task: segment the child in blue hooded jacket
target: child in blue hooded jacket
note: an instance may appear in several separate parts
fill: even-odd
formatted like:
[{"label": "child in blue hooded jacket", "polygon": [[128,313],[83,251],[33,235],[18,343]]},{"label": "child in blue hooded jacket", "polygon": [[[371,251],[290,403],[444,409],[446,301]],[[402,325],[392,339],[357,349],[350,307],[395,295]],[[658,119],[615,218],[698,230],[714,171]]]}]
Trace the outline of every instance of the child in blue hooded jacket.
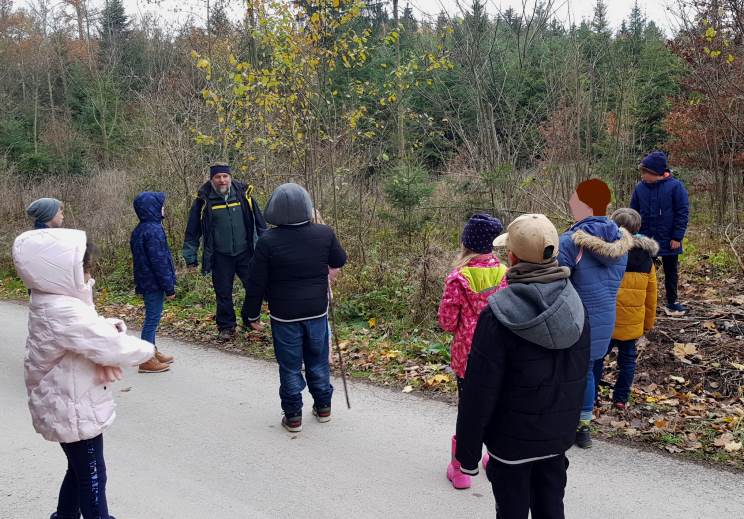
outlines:
[{"label": "child in blue hooded jacket", "polygon": [[[165,299],[171,300],[175,298],[176,275],[173,261],[162,222],[164,216],[165,192],[141,192],[134,200],[133,205],[140,222],[131,234],[130,245],[133,258],[133,269],[136,292],[142,295],[145,303],[145,317],[141,334],[142,339],[155,345],[155,335],[161,319]],[[140,373],[158,373],[167,371],[174,358],[164,354],[156,348],[154,357],[138,367]]]},{"label": "child in blue hooded jacket", "polygon": [[654,151],[645,157],[639,166],[642,182],[638,183],[632,196],[630,207],[640,213],[642,220],[640,233],[657,241],[659,245],[659,254],[663,264],[665,290],[667,303],[664,310],[667,315],[678,317],[684,315],[688,309],[679,303],[677,296],[679,256],[683,253],[682,243],[686,232],[689,216],[689,207],[688,194],[682,182],[675,178],[669,168],[666,155],[660,151]]},{"label": "child in blue hooded jacket", "polygon": [[576,441],[580,448],[591,448],[590,426],[605,355],[615,326],[617,294],[627,265],[627,253],[633,246],[632,236],[606,216],[611,199],[610,188],[600,179],[590,179],[579,184],[568,203],[576,223],[560,237],[559,263],[571,269],[571,281],[586,307],[591,331],[591,349],[585,394]]}]

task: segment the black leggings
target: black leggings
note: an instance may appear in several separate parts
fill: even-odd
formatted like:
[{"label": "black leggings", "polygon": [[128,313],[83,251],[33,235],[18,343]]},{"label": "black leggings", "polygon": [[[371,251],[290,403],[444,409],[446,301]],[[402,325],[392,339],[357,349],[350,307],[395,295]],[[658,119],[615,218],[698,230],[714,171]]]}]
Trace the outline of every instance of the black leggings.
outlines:
[{"label": "black leggings", "polygon": [[79,519],[81,512],[84,519],[109,519],[105,489],[107,480],[105,464],[103,454],[103,437],[100,435],[94,438],[70,443],[62,443],[61,446],[68,459],[68,468],[60,490],[57,510],[56,519]]}]

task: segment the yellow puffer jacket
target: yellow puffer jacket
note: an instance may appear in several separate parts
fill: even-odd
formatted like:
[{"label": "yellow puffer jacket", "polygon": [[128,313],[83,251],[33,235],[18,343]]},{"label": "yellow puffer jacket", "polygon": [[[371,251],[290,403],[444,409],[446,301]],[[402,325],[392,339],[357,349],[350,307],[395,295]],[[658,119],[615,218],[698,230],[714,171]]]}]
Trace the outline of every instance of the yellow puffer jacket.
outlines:
[{"label": "yellow puffer jacket", "polygon": [[659,246],[657,242],[647,237],[640,235],[634,235],[634,247],[629,251],[627,267],[619,289],[616,310],[616,322],[612,338],[618,340],[626,340],[637,339],[654,327],[656,315],[657,297],[657,279],[653,258],[658,254]]}]

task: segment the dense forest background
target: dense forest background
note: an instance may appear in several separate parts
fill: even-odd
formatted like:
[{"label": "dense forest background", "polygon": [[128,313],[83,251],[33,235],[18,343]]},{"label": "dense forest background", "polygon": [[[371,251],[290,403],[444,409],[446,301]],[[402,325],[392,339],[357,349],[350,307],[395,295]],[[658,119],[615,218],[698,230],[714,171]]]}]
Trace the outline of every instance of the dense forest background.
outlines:
[{"label": "dense forest background", "polygon": [[[67,225],[86,229],[104,251],[100,266],[105,285],[125,292],[131,289],[127,240],[135,221],[130,201],[139,190],[165,190],[169,198],[166,226],[175,252],[179,250],[187,209],[212,160],[230,160],[236,177],[252,183],[263,202],[277,184],[291,179],[307,186],[326,221],[336,227],[353,260],[341,283],[343,315],[365,319],[381,314],[410,323],[429,323],[462,226],[472,212],[484,209],[508,221],[522,211],[546,212],[561,230],[570,222],[565,201],[578,181],[597,175],[613,186],[616,207],[626,205],[638,177],[637,164],[644,154],[657,148],[667,151],[676,174],[688,185],[694,203],[691,250],[717,255],[721,267],[734,268],[744,183],[744,2],[739,0],[679,1],[675,34],[666,34],[636,5],[617,29],[609,25],[605,0],[596,1],[593,18],[568,26],[555,18],[556,2],[546,0],[493,15],[477,0],[458,13],[441,13],[432,21],[416,19],[410,6],[391,2],[346,0],[248,1],[239,20],[220,1],[204,4],[204,21],[192,20],[175,29],[149,17],[131,19],[120,0],[33,0],[24,4],[0,0],[0,181],[3,269],[10,274],[8,251],[13,235],[29,225],[23,207],[36,196],[54,196],[66,202]],[[202,282],[185,278],[184,288]]]}]

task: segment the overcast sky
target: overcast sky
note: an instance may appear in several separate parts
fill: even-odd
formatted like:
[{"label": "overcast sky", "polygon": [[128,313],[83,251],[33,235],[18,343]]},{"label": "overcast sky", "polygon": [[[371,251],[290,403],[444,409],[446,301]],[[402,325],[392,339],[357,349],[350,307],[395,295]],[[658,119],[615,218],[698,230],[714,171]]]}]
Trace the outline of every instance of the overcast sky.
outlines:
[{"label": "overcast sky", "polygon": [[[182,20],[187,17],[185,13],[191,13],[195,19],[203,21],[206,11],[206,0],[124,0],[128,15],[136,17],[145,13],[152,13],[170,21]],[[402,9],[409,2],[415,14],[418,19],[429,17],[435,18],[440,11],[444,10],[452,15],[462,12],[457,0],[399,0]],[[553,0],[556,14],[560,20],[578,22],[592,17],[595,0]],[[649,19],[654,21],[669,34],[676,25],[673,17],[667,8],[668,3],[674,5],[674,0],[638,0],[639,5]],[[618,28],[622,20],[626,18],[636,0],[607,0],[609,21],[614,28]],[[485,0],[488,13],[494,14],[512,7],[519,12],[522,12],[523,0]],[[242,3],[238,0],[230,0],[236,13],[240,12]],[[534,4],[534,0],[524,0],[529,10]],[[466,9],[471,0],[464,0],[459,3]]]}]

